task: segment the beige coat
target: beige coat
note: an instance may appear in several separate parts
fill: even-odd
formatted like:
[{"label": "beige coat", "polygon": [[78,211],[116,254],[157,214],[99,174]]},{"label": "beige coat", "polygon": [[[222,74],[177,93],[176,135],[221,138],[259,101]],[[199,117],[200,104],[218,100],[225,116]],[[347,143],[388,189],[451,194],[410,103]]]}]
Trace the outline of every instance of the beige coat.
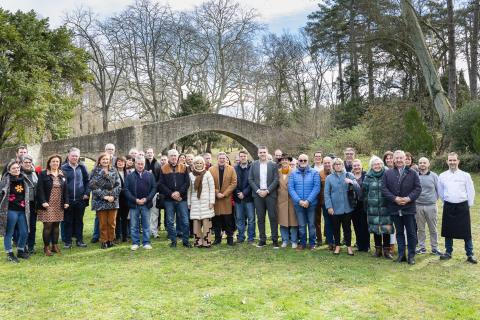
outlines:
[{"label": "beige coat", "polygon": [[278,195],[277,200],[277,204],[278,224],[282,226],[288,227],[293,226],[298,226],[298,224],[294,208],[293,202],[289,194],[288,189],[288,175],[283,175],[279,169],[279,185],[277,193]]},{"label": "beige coat", "polygon": [[214,207],[215,215],[227,215],[232,214],[233,210],[232,203],[232,195],[236,187],[237,183],[237,176],[234,168],[229,165],[225,165],[222,187],[223,188],[219,189],[220,184],[219,181],[219,170],[218,165],[214,165],[209,170],[213,177],[215,185],[215,196],[218,193],[222,193],[225,197],[220,199],[216,197]]}]

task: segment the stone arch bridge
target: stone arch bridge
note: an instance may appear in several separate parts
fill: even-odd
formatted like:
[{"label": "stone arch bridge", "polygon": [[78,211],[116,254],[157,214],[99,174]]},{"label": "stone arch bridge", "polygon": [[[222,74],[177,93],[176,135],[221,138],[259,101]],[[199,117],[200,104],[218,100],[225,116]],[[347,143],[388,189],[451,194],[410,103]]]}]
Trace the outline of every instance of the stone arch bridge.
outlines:
[{"label": "stone arch bridge", "polygon": [[[309,133],[301,134],[288,129],[277,128],[245,120],[218,114],[197,114],[149,124],[134,126],[93,134],[46,142],[40,144],[29,146],[29,151],[35,159],[36,163],[44,163],[49,155],[56,153],[64,156],[70,147],[78,147],[81,151],[81,155],[95,160],[99,154],[104,151],[105,144],[112,143],[116,146],[116,154],[127,154],[131,148],[143,149],[147,147],[153,147],[156,153],[168,148],[170,144],[182,138],[195,133],[212,131],[231,137],[238,142],[256,159],[258,146],[266,145],[272,153],[274,149],[279,148],[288,153],[294,154],[302,150],[310,140]],[[0,149],[0,160],[2,164],[15,157],[15,148]]]}]

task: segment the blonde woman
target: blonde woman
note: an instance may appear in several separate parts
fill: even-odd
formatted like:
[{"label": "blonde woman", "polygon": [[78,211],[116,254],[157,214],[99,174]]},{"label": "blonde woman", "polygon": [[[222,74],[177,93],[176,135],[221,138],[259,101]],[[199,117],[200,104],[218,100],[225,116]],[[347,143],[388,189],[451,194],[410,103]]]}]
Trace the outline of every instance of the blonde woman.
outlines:
[{"label": "blonde woman", "polygon": [[215,216],[214,210],[215,198],[215,186],[213,177],[210,172],[206,169],[204,157],[198,156],[193,159],[193,165],[189,174],[190,180],[190,185],[187,198],[188,203],[188,207],[190,211],[190,218],[193,222],[194,246],[198,248],[210,248],[212,243],[211,239],[212,221],[211,219]]}]

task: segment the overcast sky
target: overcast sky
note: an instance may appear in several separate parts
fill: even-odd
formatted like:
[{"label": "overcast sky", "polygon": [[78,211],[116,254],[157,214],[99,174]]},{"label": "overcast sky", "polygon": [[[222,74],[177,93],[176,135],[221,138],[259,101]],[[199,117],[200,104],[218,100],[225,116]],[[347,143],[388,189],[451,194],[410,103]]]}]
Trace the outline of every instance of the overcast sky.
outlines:
[{"label": "overcast sky", "polygon": [[[295,32],[306,24],[307,20],[307,15],[316,9],[318,1],[314,0],[239,0],[239,3],[246,8],[255,8],[260,15],[260,21],[268,26],[270,31],[279,33],[285,30],[291,32]],[[90,7],[95,12],[103,16],[107,16],[121,10],[135,1],[133,0],[0,0],[0,7],[11,11],[15,11],[19,10],[24,11],[35,10],[42,18],[48,17],[52,27],[57,27],[61,24],[65,13],[77,7],[82,6]],[[192,9],[197,5],[201,4],[204,0],[171,0],[169,1],[159,0],[160,3],[168,3],[173,9],[180,10],[187,10]]]}]

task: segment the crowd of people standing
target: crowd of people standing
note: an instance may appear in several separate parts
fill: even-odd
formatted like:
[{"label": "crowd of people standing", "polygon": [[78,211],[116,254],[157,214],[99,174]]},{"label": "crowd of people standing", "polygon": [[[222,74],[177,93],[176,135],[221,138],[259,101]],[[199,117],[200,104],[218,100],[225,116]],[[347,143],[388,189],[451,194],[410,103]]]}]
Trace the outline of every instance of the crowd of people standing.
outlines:
[{"label": "crowd of people standing", "polygon": [[[352,148],[345,149],[343,159],[332,154],[325,156],[320,151],[314,152],[312,164],[307,153],[294,158],[277,149],[272,157],[265,146],[258,147],[258,160],[250,161],[248,152],[241,150],[232,162],[224,152],[219,152],[214,166],[211,154],[183,155],[173,148],[156,160],[153,148],[140,151],[133,149],[124,157],[115,155],[115,146],[108,143],[90,173],[80,158],[80,149],[72,147],[63,162],[61,155],[52,155],[47,160],[45,170],[36,169],[25,145],[18,148],[16,157],[5,166],[0,183],[0,235],[4,236],[4,247],[9,261],[16,262],[35,253],[36,221],[43,222],[43,251],[46,256],[62,253],[58,244],[60,237],[66,249],[87,247],[83,235],[85,209],[89,204],[96,213],[92,243],[100,242],[100,248],[107,249],[131,238],[131,250],[152,249],[151,237],[158,238],[164,211],[164,224],[172,249],[180,238],[183,247],[210,248],[221,243],[224,236],[228,247],[245,242],[260,248],[267,246],[266,221],[268,216],[273,249],[292,247],[296,251],[313,250],[324,245],[337,256],[345,245],[349,256],[355,256],[354,247],[361,252],[372,251],[374,257],[415,264],[415,255],[427,253],[425,224],[429,230],[431,253],[446,261],[452,257],[454,239],[464,239],[467,262],[477,264],[473,252],[470,213],[475,194],[473,183],[469,174],[459,169],[460,158],[456,153],[449,153],[447,159],[449,169],[438,176],[430,170],[429,159],[422,157],[415,165],[412,155],[401,150],[384,152],[383,158],[372,156],[366,171]],[[439,198],[443,203],[441,234],[445,239],[445,253],[439,251],[437,225]],[[257,227],[260,236],[255,244]],[[356,241],[353,245],[352,224]],[[17,246],[17,256],[13,251],[13,245]],[[396,242],[398,255],[394,258]],[[370,234],[373,234],[373,249]]]}]

